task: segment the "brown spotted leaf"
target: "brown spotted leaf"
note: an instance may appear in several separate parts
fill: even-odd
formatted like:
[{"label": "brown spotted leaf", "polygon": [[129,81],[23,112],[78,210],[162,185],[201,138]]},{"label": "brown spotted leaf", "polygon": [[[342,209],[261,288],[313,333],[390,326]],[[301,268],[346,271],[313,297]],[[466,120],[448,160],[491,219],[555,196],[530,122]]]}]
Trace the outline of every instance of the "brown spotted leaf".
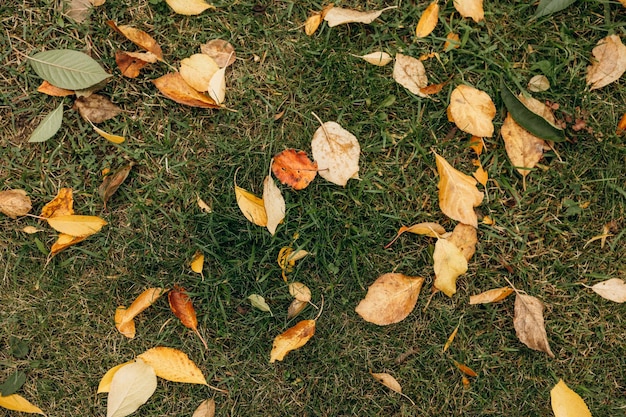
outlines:
[{"label": "brown spotted leaf", "polygon": [[93,123],[100,123],[110,119],[122,112],[122,109],[115,105],[106,97],[96,94],[92,94],[87,97],[78,97],[74,104],[73,109],[78,111],[83,118]]},{"label": "brown spotted leaf", "polygon": [[52,217],[69,215],[74,214],[73,205],[73,192],[71,188],[61,188],[58,192],[56,197],[42,208],[41,217],[48,218]]}]

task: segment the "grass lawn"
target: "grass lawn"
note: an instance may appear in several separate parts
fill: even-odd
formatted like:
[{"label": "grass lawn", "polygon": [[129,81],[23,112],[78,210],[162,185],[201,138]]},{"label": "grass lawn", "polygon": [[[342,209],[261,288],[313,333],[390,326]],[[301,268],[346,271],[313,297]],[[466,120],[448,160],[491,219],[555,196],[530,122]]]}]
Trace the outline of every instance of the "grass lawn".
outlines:
[{"label": "grass lawn", "polygon": [[[21,1],[0,4],[2,85],[0,104],[0,190],[25,189],[32,199],[34,215],[64,187],[73,188],[76,213],[100,216],[110,223],[99,233],[47,260],[47,252],[58,234],[34,217],[0,218],[0,383],[17,369],[27,372],[27,383],[17,392],[53,416],[106,415],[106,395],[95,395],[103,373],[154,346],[178,347],[199,365],[210,384],[229,391],[229,396],[199,385],[160,381],[155,394],[134,416],[189,416],[203,399],[214,397],[219,416],[551,416],[550,390],[560,378],[583,397],[594,416],[624,415],[626,407],[626,306],[603,299],[586,287],[610,278],[626,278],[626,144],[614,131],[626,107],[624,79],[590,92],[584,78],[596,43],[609,34],[626,35],[626,9],[616,1],[579,1],[562,12],[532,21],[536,5],[529,1],[485,2],[485,21],[478,23],[459,17],[451,1],[443,3],[435,32],[422,40],[414,39],[415,26],[427,2],[342,1],[335,5],[369,11],[397,4],[370,25],[352,24],[329,28],[324,22],[313,36],[306,36],[302,27],[311,10],[321,10],[325,3],[281,1],[216,2],[217,9],[190,17],[174,14],[163,0],[109,0],[80,25],[61,14],[57,1]],[[494,137],[488,139],[481,160],[490,177],[478,215],[494,218],[494,225],[479,224],[477,250],[453,297],[431,293],[433,238],[405,234],[390,249],[383,249],[400,227],[426,221],[439,222],[449,231],[457,224],[439,210],[434,150],[465,174],[473,172],[469,135],[457,130],[445,115],[451,90],[464,83],[489,93],[497,108]],[[247,221],[237,206],[232,182],[260,196],[272,156],[289,147],[311,152],[311,139],[319,124],[312,111],[324,121],[336,121],[358,138],[361,147],[360,178],[340,187],[318,177],[302,192],[282,186],[288,215],[274,236]],[[227,110],[208,110],[179,105],[158,92],[151,81],[171,70],[163,63],[152,64],[136,79],[122,78],[115,64],[115,51],[138,49],[104,24],[108,19],[147,31],[161,44],[166,61],[174,67],[210,39],[221,38],[234,44],[238,60],[227,72]],[[558,104],[557,118],[585,119],[585,130],[567,130],[568,141],[556,144],[526,180],[526,187],[507,157],[499,131],[507,112],[498,94],[501,75],[517,93],[536,74],[545,74],[552,88],[533,97]],[[72,99],[46,96],[35,91],[41,82],[24,57],[44,50],[68,48],[88,52],[113,76],[101,93],[124,109],[124,113],[98,126],[128,139],[116,146],[99,137],[71,107]],[[293,320],[286,317],[291,299],[276,259],[281,247],[290,245],[313,253],[299,262],[289,277],[310,286],[315,304],[325,303],[315,335],[305,346],[270,365],[269,355],[274,337],[301,320],[318,315],[311,306]],[[353,311],[375,278],[388,271],[423,276],[426,280],[415,310],[401,323],[383,327],[366,322]],[[183,285],[192,297],[209,350],[173,316],[164,297],[137,318],[137,338],[127,340],[114,328],[113,317],[117,305],[129,305],[145,288]],[[509,284],[545,302],[544,322],[555,359],[527,347],[518,340],[513,327],[514,297],[497,304],[468,305],[469,295]],[[415,96],[392,79],[392,65],[378,68],[352,56],[380,50],[417,57],[430,51],[441,54],[424,62],[430,83],[449,82],[441,93],[427,99]],[[63,102],[66,106],[62,130],[45,143],[26,142],[42,117]],[[117,169],[134,161],[130,176],[104,208],[98,193],[103,168]],[[392,373],[415,404],[375,382],[369,371]],[[24,358],[13,357],[8,346],[11,336],[27,341],[30,353]],[[190,270],[189,261],[198,249],[206,255],[204,279]],[[264,295],[275,315],[251,308],[248,295]],[[461,48],[442,53],[445,37],[450,30],[461,35]],[[479,374],[466,387],[454,361],[467,365]],[[602,248],[599,240],[586,244],[613,220],[617,226]],[[459,332],[449,350],[442,354],[443,345],[458,324]],[[203,212],[196,203],[198,195],[212,207],[212,213]],[[35,235],[21,231],[28,224],[45,230]]]}]

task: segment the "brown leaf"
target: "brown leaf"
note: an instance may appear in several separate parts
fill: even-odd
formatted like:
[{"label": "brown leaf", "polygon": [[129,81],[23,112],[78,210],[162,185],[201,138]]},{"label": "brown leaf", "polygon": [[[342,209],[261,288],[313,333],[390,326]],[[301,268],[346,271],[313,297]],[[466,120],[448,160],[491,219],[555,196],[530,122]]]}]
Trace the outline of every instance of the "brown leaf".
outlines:
[{"label": "brown leaf", "polygon": [[484,20],[483,0],[454,0],[453,3],[455,8],[459,13],[463,17],[470,17],[477,23]]},{"label": "brown leaf", "polygon": [[236,58],[235,50],[232,44],[222,39],[214,39],[200,46],[201,52],[211,57],[217,64],[221,68],[223,68],[231,65],[235,62]]},{"label": "brown leaf", "polygon": [[154,63],[158,60],[157,56],[150,52],[143,53],[120,51],[122,50],[116,52],[115,59],[119,69],[124,76],[130,78],[136,78],[140,73],[141,69],[145,67],[149,63]]},{"label": "brown leaf", "polygon": [[397,8],[397,6],[392,6],[376,11],[362,12],[354,10],[336,7],[329,9],[323,17],[325,21],[327,21],[329,27],[334,27],[341,24],[352,23],[360,23],[369,24],[378,18],[384,11]]},{"label": "brown leaf", "polygon": [[294,149],[287,149],[274,156],[271,167],[272,172],[281,183],[290,186],[296,190],[301,190],[307,187],[317,175],[318,166],[317,162],[312,162],[304,151],[298,151]]},{"label": "brown leaf", "polygon": [[31,199],[27,195],[26,191],[19,189],[0,191],[0,212],[14,219],[18,217],[27,214],[32,208]]},{"label": "brown leaf", "polygon": [[270,356],[270,363],[273,363],[277,360],[281,362],[288,353],[305,345],[314,335],[316,327],[316,320],[303,320],[287,330],[283,333],[275,338]]},{"label": "brown leaf", "polygon": [[619,35],[609,35],[598,42],[598,44],[592,51],[595,61],[593,64],[587,67],[587,72],[586,81],[591,90],[599,89],[619,79],[626,70],[626,47],[621,41]]},{"label": "brown leaf", "polygon": [[180,70],[179,72],[184,81],[195,90],[199,92],[207,92],[212,78],[220,69],[220,68],[213,58],[203,53],[194,54],[189,57],[182,60],[180,64]]},{"label": "brown leaf", "polygon": [[41,85],[37,89],[37,91],[47,95],[60,97],[72,95],[76,94],[73,90],[69,90],[57,87],[44,80]]},{"label": "brown leaf", "polygon": [[198,92],[186,83],[178,72],[173,72],[152,81],[162,94],[174,101],[180,104],[196,107],[205,108],[221,108],[214,100],[207,96]]},{"label": "brown leaf", "polygon": [[216,408],[215,401],[212,399],[207,399],[202,402],[193,413],[192,417],[214,417]]},{"label": "brown leaf", "polygon": [[452,92],[450,98],[450,103],[448,107],[452,119],[459,129],[478,137],[489,137],[493,136],[494,128],[492,121],[496,113],[495,105],[488,94],[471,86],[465,85],[459,85]]},{"label": "brown leaf", "polygon": [[201,340],[205,347],[205,349],[208,349],[206,342],[199,332],[197,327],[198,325],[196,313],[191,300],[185,291],[185,289],[177,285],[175,285],[173,289],[168,294],[168,301],[171,309],[174,314],[180,321],[186,327],[193,330]]},{"label": "brown leaf", "polygon": [[436,84],[432,84],[422,88],[420,88],[420,92],[423,94],[428,95],[433,95],[439,93],[448,83],[448,81],[445,82]]},{"label": "brown leaf", "polygon": [[439,12],[439,6],[436,0],[427,7],[420,18],[416,28],[416,38],[422,38],[428,36],[434,29],[438,22]]},{"label": "brown leaf", "polygon": [[428,80],[424,65],[421,61],[413,57],[397,53],[395,57],[395,61],[393,71],[393,79],[411,92],[421,97],[427,97],[427,95],[420,90],[428,86]]},{"label": "brown leaf", "polygon": [[48,218],[57,216],[61,216],[70,215],[74,214],[73,205],[73,192],[71,188],[61,188],[58,192],[56,197],[42,208],[41,217]]},{"label": "brown leaf", "polygon": [[515,302],[514,325],[518,339],[527,346],[532,349],[545,352],[551,357],[555,357],[550,348],[544,323],[543,311],[544,307],[543,303],[535,297],[517,293]]},{"label": "brown leaf", "polygon": [[477,238],[477,229],[471,226],[459,222],[452,233],[447,239],[450,242],[460,249],[467,261],[471,259],[476,250]]},{"label": "brown leaf", "polygon": [[78,97],[74,103],[73,109],[78,111],[83,118],[93,123],[100,123],[110,119],[122,112],[122,109],[115,105],[106,97],[96,94],[92,94],[87,97]]},{"label": "brown leaf", "polygon": [[161,47],[152,36],[141,30],[125,25],[119,26],[113,21],[110,20],[105,23],[114,30],[141,48],[154,54],[158,60],[163,61],[163,55]]},{"label": "brown leaf", "polygon": [[470,297],[469,305],[481,304],[485,304],[498,302],[503,300],[515,291],[509,287],[501,287],[503,288],[492,289]]},{"label": "brown leaf", "polygon": [[367,295],[358,305],[355,310],[364,320],[381,326],[399,322],[408,316],[415,307],[424,279],[420,277],[415,277],[397,273],[388,273],[380,276],[368,289]]},{"label": "brown leaf", "polygon": [[89,0],[70,0],[65,2],[67,9],[65,10],[65,14],[76,22],[81,23],[86,19],[90,12],[93,6],[92,2]]},{"label": "brown leaf", "polygon": [[98,188],[98,192],[102,200],[103,200],[105,209],[107,202],[111,196],[115,193],[128,176],[134,164],[131,162],[130,164],[121,168],[114,173],[105,177],[102,183]]}]

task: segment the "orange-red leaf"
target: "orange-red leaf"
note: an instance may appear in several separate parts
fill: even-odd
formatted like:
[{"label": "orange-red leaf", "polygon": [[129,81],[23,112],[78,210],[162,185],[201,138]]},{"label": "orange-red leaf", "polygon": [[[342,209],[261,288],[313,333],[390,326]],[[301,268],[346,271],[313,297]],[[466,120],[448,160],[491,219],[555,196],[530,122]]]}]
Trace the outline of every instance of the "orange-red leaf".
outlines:
[{"label": "orange-red leaf", "polygon": [[113,21],[110,20],[105,23],[114,30],[141,48],[154,54],[159,60],[163,61],[163,55],[161,47],[152,36],[141,30],[125,25],[119,26]]},{"label": "orange-red leaf", "polygon": [[299,348],[306,344],[315,333],[316,324],[315,320],[303,320],[275,338],[270,356],[270,364],[277,360],[280,361],[291,351]]},{"label": "orange-red leaf", "polygon": [[287,149],[274,156],[272,164],[272,172],[281,183],[290,186],[296,190],[300,190],[306,188],[316,176],[318,168],[317,162],[312,162],[304,151],[298,151],[294,149]]},{"label": "orange-red leaf", "polygon": [[167,97],[180,104],[203,108],[218,108],[220,107],[214,100],[207,96],[198,92],[186,83],[179,72],[173,72],[152,81],[158,89]]},{"label": "orange-red leaf", "polygon": [[184,326],[194,331],[201,340],[206,348],[208,349],[206,342],[200,334],[197,327],[198,323],[196,313],[191,300],[187,294],[184,288],[177,285],[175,285],[173,289],[168,293],[168,301],[171,309],[174,314],[181,322]]},{"label": "orange-red leaf", "polygon": [[51,96],[55,96],[60,97],[67,96],[75,94],[75,92],[71,90],[63,89],[64,88],[57,87],[44,80],[42,84],[38,87],[37,91]]},{"label": "orange-red leaf", "polygon": [[626,113],[624,113],[624,114],[621,118],[617,126],[616,133],[618,135],[619,135],[623,134],[626,130]]}]

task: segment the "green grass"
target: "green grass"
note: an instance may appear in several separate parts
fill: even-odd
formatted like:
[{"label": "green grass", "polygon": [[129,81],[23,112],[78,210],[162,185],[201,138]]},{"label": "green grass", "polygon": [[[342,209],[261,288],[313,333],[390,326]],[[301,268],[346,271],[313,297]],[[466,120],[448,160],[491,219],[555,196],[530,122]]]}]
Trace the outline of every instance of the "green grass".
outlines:
[{"label": "green grass", "polygon": [[[121,1],[110,0],[81,25],[61,16],[54,2],[31,2],[0,6],[0,21],[8,43],[1,52],[3,93],[0,102],[0,189],[24,188],[32,198],[34,215],[64,187],[74,188],[76,213],[98,215],[110,222],[102,231],[47,262],[39,246],[50,248],[57,234],[34,218],[11,219],[0,215],[0,382],[17,368],[26,372],[29,380],[19,392],[51,415],[104,415],[106,396],[94,394],[105,371],[158,344],[182,349],[201,367],[209,383],[231,391],[227,396],[200,386],[160,382],[156,393],[135,415],[188,416],[203,399],[214,395],[220,416],[334,416],[551,415],[549,392],[560,377],[586,400],[594,416],[623,414],[626,310],[581,286],[624,276],[624,220],[626,216],[625,143],[613,132],[625,109],[626,91],[622,80],[593,93],[585,89],[585,70],[596,42],[612,32],[624,36],[624,8],[616,2],[583,1],[553,16],[529,22],[535,6],[529,2],[485,3],[486,21],[479,24],[459,18],[450,2],[441,5],[441,19],[433,35],[417,42],[412,33],[425,4],[401,3],[370,25],[323,26],[310,38],[301,27],[310,10],[320,10],[324,3],[271,2],[264,13],[253,13],[254,2],[216,3],[218,9],[194,18],[174,15],[163,1],[141,1],[131,7]],[[501,136],[486,139],[487,150],[481,158],[491,177],[479,213],[496,219],[493,226],[480,225],[477,250],[454,298],[436,294],[426,309],[432,285],[432,239],[404,235],[389,249],[383,249],[402,225],[435,220],[450,230],[456,224],[441,213],[437,201],[437,178],[433,150],[465,173],[473,169],[466,134],[452,131],[445,112],[451,90],[463,82],[488,92],[499,110],[494,121],[497,133],[506,113],[498,95],[499,76],[507,76],[514,91],[540,72],[549,77],[551,89],[534,97],[561,104],[556,117],[588,111],[587,123],[594,133],[568,131],[569,142],[557,144],[527,178],[527,190],[506,156]],[[310,151],[310,140],[318,125],[311,111],[325,121],[335,120],[358,137],[361,145],[361,179],[341,188],[319,178],[299,193],[283,187],[288,217],[275,236],[247,222],[237,207],[233,189],[235,171],[239,185],[259,195],[272,156],[287,147]],[[146,30],[162,45],[167,61],[174,66],[213,37],[228,40],[236,47],[238,60],[228,73],[227,105],[237,112],[201,110],[179,105],[159,94],[150,81],[170,71],[164,64],[154,64],[133,81],[119,76],[113,57],[116,49],[137,50],[103,23],[109,19]],[[119,147],[105,142],[70,108],[72,100],[46,97],[35,91],[40,81],[22,56],[53,48],[88,50],[114,76],[102,92],[126,112],[100,127],[129,139]],[[300,320],[318,314],[310,307],[295,320],[285,319],[290,297],[275,259],[281,247],[292,244],[296,233],[295,245],[315,254],[299,261],[291,276],[312,288],[315,303],[325,302],[313,340],[278,363],[268,364],[273,338]],[[427,278],[414,312],[400,324],[380,327],[364,322],[353,310],[377,276],[390,270]],[[126,340],[112,326],[115,306],[129,304],[145,287],[183,285],[191,293],[209,350],[173,317],[164,299],[138,317],[136,339]],[[508,283],[544,301],[547,333],[556,358],[529,349],[517,340],[513,326],[513,298],[496,305],[469,306],[467,296]],[[462,35],[463,47],[425,62],[430,81],[451,83],[432,100],[415,97],[391,79],[392,66],[377,68],[351,56],[382,50],[414,56],[441,50],[449,29]],[[103,168],[117,169],[133,160],[136,165],[105,211],[97,193]],[[45,144],[28,144],[27,138],[40,119],[63,101],[66,107],[62,130]],[[374,381],[368,371],[393,373],[416,406]],[[10,335],[29,341],[30,352],[26,359],[16,359],[7,352]],[[613,219],[620,229],[601,250],[599,242],[584,245]],[[203,281],[187,264],[197,249],[207,255]],[[466,389],[452,360],[467,364],[479,374]],[[247,295],[263,294],[276,316],[251,309]],[[342,6],[371,10],[392,4],[372,1],[337,3]],[[447,338],[460,322],[459,333],[448,353],[441,353]],[[214,211],[206,214],[195,205],[199,194]],[[46,230],[31,236],[20,231],[29,224]],[[576,214],[566,213],[572,203],[589,205]],[[417,351],[398,364],[395,359],[412,348]]]}]

